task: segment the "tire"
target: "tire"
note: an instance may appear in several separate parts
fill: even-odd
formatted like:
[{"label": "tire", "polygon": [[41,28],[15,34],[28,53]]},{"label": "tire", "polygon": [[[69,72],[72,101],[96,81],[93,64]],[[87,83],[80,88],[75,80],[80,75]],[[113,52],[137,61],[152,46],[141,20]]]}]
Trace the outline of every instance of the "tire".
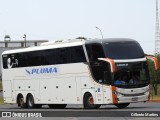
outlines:
[{"label": "tire", "polygon": [[24,98],[21,94],[21,96],[19,96],[17,102],[18,106],[20,106],[22,108],[26,108],[27,106],[25,102],[24,103]]},{"label": "tire", "polygon": [[66,104],[49,104],[48,106],[52,109],[63,109],[68,105]]},{"label": "tire", "polygon": [[94,100],[93,97],[90,93],[87,93],[84,97],[83,103],[84,107],[84,108],[89,109],[98,109],[101,105],[94,104]]},{"label": "tire", "polygon": [[26,103],[28,108],[35,108],[36,106],[34,103],[34,99],[32,95],[30,93],[27,97],[27,99]]},{"label": "tire", "polygon": [[121,103],[120,104],[116,104],[114,105],[120,109],[126,108],[130,103]]}]

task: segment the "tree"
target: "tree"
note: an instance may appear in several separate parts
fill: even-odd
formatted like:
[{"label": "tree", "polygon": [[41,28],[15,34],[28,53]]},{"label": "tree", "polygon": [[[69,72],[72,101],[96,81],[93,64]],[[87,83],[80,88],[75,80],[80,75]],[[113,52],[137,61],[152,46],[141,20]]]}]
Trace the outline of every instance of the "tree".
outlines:
[{"label": "tree", "polygon": [[87,40],[87,38],[83,37],[78,37],[75,39],[82,39]]},{"label": "tree", "polygon": [[154,56],[158,57],[157,58],[159,62],[159,67],[157,71],[156,70],[157,76],[157,83],[160,83],[160,54],[158,54]]},{"label": "tree", "polygon": [[[159,82],[160,84],[160,68],[157,70],[155,70],[155,66],[153,62],[154,61],[148,60],[149,71],[150,75],[151,84],[153,87],[155,95],[159,94],[157,92],[158,87],[157,86]],[[160,55],[155,55],[155,57],[157,57],[159,61],[160,62]],[[160,64],[159,62],[159,66]]]}]

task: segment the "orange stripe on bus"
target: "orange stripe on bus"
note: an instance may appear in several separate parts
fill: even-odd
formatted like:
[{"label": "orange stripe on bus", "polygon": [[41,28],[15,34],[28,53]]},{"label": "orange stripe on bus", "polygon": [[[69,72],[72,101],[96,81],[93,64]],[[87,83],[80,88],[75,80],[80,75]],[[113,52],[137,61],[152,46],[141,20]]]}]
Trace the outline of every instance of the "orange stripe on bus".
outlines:
[{"label": "orange stripe on bus", "polygon": [[113,92],[118,90],[117,89],[115,86],[112,86],[112,98],[113,104],[117,104],[118,103],[117,96],[117,95]]},{"label": "orange stripe on bus", "polygon": [[112,71],[112,72],[116,72],[116,66],[114,60],[109,58],[104,58],[111,63]]}]

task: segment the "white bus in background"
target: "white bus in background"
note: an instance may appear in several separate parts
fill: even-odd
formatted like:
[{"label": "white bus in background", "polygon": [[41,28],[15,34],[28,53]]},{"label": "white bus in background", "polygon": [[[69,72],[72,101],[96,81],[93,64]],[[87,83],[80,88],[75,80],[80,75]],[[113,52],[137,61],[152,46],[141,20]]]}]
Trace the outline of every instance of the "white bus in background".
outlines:
[{"label": "white bus in background", "polygon": [[[58,41],[49,43],[45,43],[38,47],[33,47],[21,49],[13,50],[6,51],[2,53],[2,78],[4,102],[7,103],[17,103],[20,107],[24,108],[28,107],[29,108],[41,107],[43,105],[49,105],[50,108],[65,108],[67,104],[83,104],[85,108],[98,108],[102,105],[111,104],[115,105],[119,108],[123,108],[127,107],[130,103],[135,102],[146,102],[149,98],[149,88],[150,80],[146,58],[143,51],[138,42],[132,39],[116,38],[117,39],[111,38],[113,39],[107,39],[83,40],[79,39],[62,41]],[[153,57],[149,57],[155,60],[157,68],[157,62]]]}]

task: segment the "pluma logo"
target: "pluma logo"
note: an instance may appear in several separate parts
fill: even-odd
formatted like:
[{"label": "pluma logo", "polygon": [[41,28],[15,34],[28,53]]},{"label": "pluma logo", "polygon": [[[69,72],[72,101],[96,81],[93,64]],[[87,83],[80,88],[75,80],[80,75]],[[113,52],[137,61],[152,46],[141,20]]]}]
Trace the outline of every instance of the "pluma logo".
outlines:
[{"label": "pluma logo", "polygon": [[39,75],[52,74],[58,74],[59,72],[59,68],[57,67],[45,67],[43,68],[33,68],[25,69],[26,74],[29,75]]}]

